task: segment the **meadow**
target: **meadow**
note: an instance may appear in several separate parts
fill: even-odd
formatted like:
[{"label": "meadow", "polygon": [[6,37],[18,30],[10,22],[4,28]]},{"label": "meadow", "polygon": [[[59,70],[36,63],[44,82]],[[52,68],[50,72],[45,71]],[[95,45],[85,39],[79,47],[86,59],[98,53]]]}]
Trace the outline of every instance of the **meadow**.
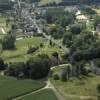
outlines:
[{"label": "meadow", "polygon": [[6,100],[10,98],[11,98],[25,94],[29,93],[36,90],[41,88],[45,86],[45,83],[42,81],[31,80],[29,79],[23,80],[19,80],[15,78],[11,77],[4,76],[0,76],[0,100]]},{"label": "meadow", "polygon": [[[49,40],[48,42],[45,38],[41,37],[34,37],[30,38],[24,38],[20,40],[17,40],[15,44],[16,45],[16,49],[12,50],[2,50],[2,48],[0,45],[1,51],[0,50],[0,55],[4,60],[4,61],[8,63],[11,62],[23,62],[24,60],[24,62],[28,60],[29,58],[34,57],[35,57],[39,54],[47,54],[48,56],[52,56],[52,53],[57,52],[61,54],[59,55],[63,55],[63,49],[62,51],[59,47],[55,46],[51,47],[49,44]],[[28,48],[32,46],[33,47],[38,47],[40,48],[37,50],[37,51],[31,54],[27,54],[27,50],[30,49]],[[41,42],[44,46],[41,48],[39,46],[40,46]]]},{"label": "meadow", "polygon": [[[100,77],[96,75],[90,73],[89,75],[85,77],[86,76],[81,76],[81,78],[79,79],[75,77],[71,77],[69,81],[65,82],[63,82],[60,80],[56,80],[56,81],[52,78],[51,77],[51,81],[57,90],[63,95],[67,98],[68,98],[67,94],[70,95],[75,95],[73,96],[77,99],[75,100],[79,100],[75,97],[84,96],[98,96],[99,94],[97,91],[97,86],[100,82],[100,78],[99,80]],[[53,74],[59,74],[64,67],[65,66],[67,65],[61,65],[63,66],[59,66],[53,69],[52,68]],[[72,98],[71,100],[73,100]]]}]

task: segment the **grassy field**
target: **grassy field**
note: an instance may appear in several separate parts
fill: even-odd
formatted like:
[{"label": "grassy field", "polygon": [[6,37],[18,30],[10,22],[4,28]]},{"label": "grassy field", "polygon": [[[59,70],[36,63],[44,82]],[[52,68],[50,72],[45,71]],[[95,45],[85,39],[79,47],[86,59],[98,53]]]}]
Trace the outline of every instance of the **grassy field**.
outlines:
[{"label": "grassy field", "polygon": [[49,4],[47,3],[58,2],[56,3],[63,1],[61,0],[41,0],[40,5]]},{"label": "grassy field", "polygon": [[[100,76],[97,76],[93,74],[91,74],[87,77],[82,77],[80,80],[74,77],[70,78],[71,79],[67,82],[63,82],[60,80],[56,80],[56,81],[51,78],[51,81],[60,93],[62,94],[67,98],[69,97],[65,96],[68,94],[68,95],[72,94],[70,95],[75,95],[75,97],[82,96],[97,96],[100,94],[96,91],[98,90],[96,89],[98,84],[100,84]],[[53,71],[53,73],[59,73],[62,68],[64,68],[64,66],[60,66],[60,68],[58,65],[58,68],[54,68]],[[79,100],[77,99],[76,99],[74,100]],[[71,99],[67,99],[69,100]],[[72,98],[71,100],[73,100]]]},{"label": "grassy field", "polygon": [[46,85],[45,84],[43,81],[26,80],[18,80],[14,78],[10,77],[2,76],[0,76],[0,100],[7,100],[9,98],[24,94],[29,92],[34,91]]},{"label": "grassy field", "polygon": [[[26,61],[31,57],[33,57],[39,54],[43,54],[41,53],[48,54],[50,57],[52,54],[52,53],[57,51],[58,52],[61,54],[63,54],[63,51],[59,48],[55,46],[56,47],[50,47],[50,46],[47,40],[41,37],[35,37],[31,38],[25,38],[21,40],[16,41],[16,49],[14,50],[8,50],[2,51],[0,55],[1,55],[1,56],[5,61],[6,62],[13,62]],[[43,43],[44,45],[44,47],[43,48],[39,48],[35,53],[31,54],[32,55],[27,54],[27,51],[30,46],[37,47],[39,47],[40,43]]]},{"label": "grassy field", "polygon": [[58,90],[58,91],[64,95],[65,97],[67,93],[68,94],[80,96],[98,96],[99,94],[96,89],[97,86],[100,82],[100,78],[99,80],[100,77],[98,76],[92,75],[94,76],[88,77],[86,79],[86,77],[80,80],[76,78],[71,78],[70,81],[66,82],[62,82],[61,80],[55,81],[52,79],[51,80],[54,85]]},{"label": "grassy field", "polygon": [[18,100],[58,100],[56,96],[53,91],[49,89],[44,89],[46,90],[43,90],[34,94],[24,97],[21,99]]}]

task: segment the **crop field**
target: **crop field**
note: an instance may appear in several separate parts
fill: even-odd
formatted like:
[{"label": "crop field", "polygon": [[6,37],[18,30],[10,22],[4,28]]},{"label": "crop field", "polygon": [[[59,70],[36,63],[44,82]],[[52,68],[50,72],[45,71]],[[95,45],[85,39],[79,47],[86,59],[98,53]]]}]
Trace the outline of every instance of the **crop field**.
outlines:
[{"label": "crop field", "polygon": [[58,99],[52,90],[48,89],[44,89],[46,90],[43,90],[34,94],[24,97],[18,100],[34,100],[32,99],[37,100],[58,100]]},{"label": "crop field", "polygon": [[42,81],[27,80],[18,80],[14,78],[10,77],[2,76],[0,76],[0,100],[8,100],[6,99],[14,97],[28,93],[32,91],[34,91],[45,86],[45,83]]}]

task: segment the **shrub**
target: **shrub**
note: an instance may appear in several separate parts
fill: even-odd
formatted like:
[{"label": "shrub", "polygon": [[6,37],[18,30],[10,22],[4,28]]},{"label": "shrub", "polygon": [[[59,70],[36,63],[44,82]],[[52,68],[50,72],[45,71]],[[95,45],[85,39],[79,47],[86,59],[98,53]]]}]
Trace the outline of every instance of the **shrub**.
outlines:
[{"label": "shrub", "polygon": [[97,86],[97,90],[100,94],[100,84],[98,84]]},{"label": "shrub", "polygon": [[97,100],[100,100],[100,96],[99,95]]},{"label": "shrub", "polygon": [[2,58],[0,58],[0,70],[4,70],[6,65],[5,66],[4,62]]},{"label": "shrub", "polygon": [[42,43],[40,43],[40,47],[43,48],[44,46],[44,44]]},{"label": "shrub", "polygon": [[54,75],[53,76],[54,81],[55,80],[59,80],[59,76],[60,75],[56,74]]},{"label": "shrub", "polygon": [[95,62],[97,67],[100,68],[100,60],[96,60]]},{"label": "shrub", "polygon": [[27,52],[27,54],[31,54],[37,51],[38,49],[38,47],[30,47]]},{"label": "shrub", "polygon": [[61,81],[67,81],[67,73],[65,69],[63,69],[61,73]]},{"label": "shrub", "polygon": [[15,49],[15,43],[16,39],[14,35],[10,34],[9,34],[7,35],[6,35],[2,41],[2,47],[4,50],[7,49]]}]

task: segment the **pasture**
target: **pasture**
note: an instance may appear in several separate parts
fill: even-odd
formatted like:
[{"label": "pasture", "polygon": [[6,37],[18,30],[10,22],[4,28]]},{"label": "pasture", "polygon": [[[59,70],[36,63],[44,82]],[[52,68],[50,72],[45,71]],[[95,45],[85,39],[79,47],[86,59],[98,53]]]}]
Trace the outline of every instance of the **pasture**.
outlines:
[{"label": "pasture", "polygon": [[[8,63],[11,62],[23,62],[24,60],[24,62],[28,60],[29,58],[34,57],[35,57],[39,54],[48,54],[46,55],[50,56],[53,54],[51,53],[57,52],[61,54],[62,56],[63,52],[62,49],[58,48],[60,47],[55,46],[51,47],[49,44],[49,40],[48,42],[45,38],[41,37],[34,37],[30,38],[24,38],[20,40],[17,40],[15,44],[16,45],[16,49],[12,50],[2,50],[2,47],[0,51],[0,55],[4,60],[4,61]],[[39,47],[38,51],[37,49],[37,51],[31,54],[27,54],[27,50],[30,49],[28,48],[32,46],[33,47]],[[40,46],[39,48],[40,45],[42,42],[43,46],[42,49]]]},{"label": "pasture", "polygon": [[[99,94],[97,90],[97,86],[100,82],[100,78],[99,80],[100,77],[96,75],[90,73],[89,75],[85,77],[86,76],[81,76],[81,78],[80,79],[73,77],[71,77],[69,81],[65,82],[63,82],[60,80],[56,80],[56,81],[51,78],[51,81],[55,87],[55,89],[56,87],[58,91],[67,98],[69,98],[65,95],[67,94],[71,95],[75,95],[75,97],[82,96],[98,96]],[[59,66],[53,69],[52,70],[54,74],[60,74],[58,73],[62,70],[60,69],[63,69],[65,65],[63,66]]]}]

